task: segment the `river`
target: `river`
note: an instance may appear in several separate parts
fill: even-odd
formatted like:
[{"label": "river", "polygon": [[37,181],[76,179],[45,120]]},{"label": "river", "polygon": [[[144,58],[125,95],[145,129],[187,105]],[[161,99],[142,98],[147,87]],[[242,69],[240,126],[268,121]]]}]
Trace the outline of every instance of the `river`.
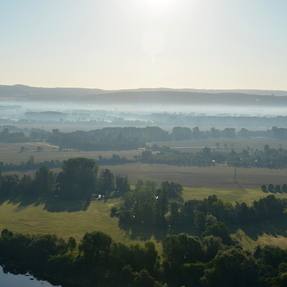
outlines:
[{"label": "river", "polygon": [[2,268],[1,266],[0,268],[0,286],[7,287],[50,287],[54,286],[49,283],[44,281],[40,281],[36,279],[31,276],[23,275],[17,275],[9,273],[5,273]]}]

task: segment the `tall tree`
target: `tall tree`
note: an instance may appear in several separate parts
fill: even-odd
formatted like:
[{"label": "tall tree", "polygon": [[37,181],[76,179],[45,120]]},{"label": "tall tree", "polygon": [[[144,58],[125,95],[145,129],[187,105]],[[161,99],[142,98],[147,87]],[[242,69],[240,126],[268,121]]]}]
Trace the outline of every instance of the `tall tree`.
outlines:
[{"label": "tall tree", "polygon": [[83,158],[73,158],[75,159],[70,159],[64,162],[63,167],[63,171],[59,173],[57,178],[58,190],[60,196],[64,198],[71,199],[89,199],[96,189],[96,185],[98,168],[94,160]]}]

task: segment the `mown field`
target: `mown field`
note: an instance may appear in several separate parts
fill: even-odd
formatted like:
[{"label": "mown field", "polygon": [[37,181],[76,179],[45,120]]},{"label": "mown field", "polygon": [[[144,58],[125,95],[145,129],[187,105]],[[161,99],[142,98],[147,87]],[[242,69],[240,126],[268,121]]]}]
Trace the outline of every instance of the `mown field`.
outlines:
[{"label": "mown field", "polygon": [[[204,167],[190,167],[154,164],[128,163],[130,164],[105,166],[110,169],[115,173],[128,176],[130,181],[134,183],[139,179],[156,181],[158,182],[170,180],[180,183],[185,186],[192,187],[199,187],[228,189],[240,189],[257,188],[264,184],[284,184],[287,180],[287,169],[242,168],[237,168],[237,177],[234,181],[234,168],[226,166]],[[109,157],[116,153],[123,157],[131,159],[140,154],[140,150],[118,151],[96,151],[86,152],[73,150],[59,151],[57,147],[41,143],[27,143],[25,144],[0,144],[0,162],[8,162],[18,163],[27,161],[32,155],[37,162],[48,160],[64,160],[75,157],[84,157],[96,159],[100,156]],[[25,152],[20,152],[21,146],[25,147]],[[37,151],[37,146],[41,146],[41,151]]]},{"label": "mown field", "polygon": [[[76,157],[83,157],[96,159],[100,156],[105,157],[112,157],[113,154],[117,154],[128,159],[133,159],[135,155],[140,155],[140,150],[116,151],[89,151],[67,150],[59,150],[57,146],[50,145],[45,143],[39,143],[28,143],[6,144],[0,143],[0,162],[11,163],[17,163],[26,162],[32,155],[36,162],[46,161],[51,160],[59,160],[61,161]],[[24,152],[19,152],[23,146],[25,148]],[[37,151],[38,147],[40,147],[41,151]]]},{"label": "mown field", "polygon": [[276,184],[283,184],[287,182],[287,169],[277,170],[273,169],[245,168],[237,168],[237,177],[235,183],[234,176],[234,168],[226,166],[204,167],[185,167],[168,165],[131,163],[118,166],[106,166],[116,174],[127,175],[132,183],[136,182],[138,179],[149,180],[159,182],[168,180],[178,182],[184,186],[193,187],[205,187],[210,188],[233,189],[258,188],[263,184],[267,184],[271,183]]},{"label": "mown field", "polygon": [[238,151],[248,148],[252,150],[257,149],[263,149],[266,144],[273,148],[287,148],[287,144],[286,140],[275,139],[269,138],[271,139],[262,138],[258,137],[258,138],[243,139],[237,138],[231,139],[233,138],[206,139],[190,140],[159,142],[153,142],[156,144],[164,146],[168,146],[179,150],[188,151],[198,151],[205,147],[207,147],[218,150],[225,151],[229,151],[233,150]]},{"label": "mown field", "polygon": [[110,217],[110,208],[117,202],[111,199],[109,202],[105,203],[101,201],[93,201],[86,211],[66,212],[50,212],[44,209],[43,205],[32,205],[24,207],[8,203],[3,203],[0,207],[0,228],[7,228],[17,232],[26,233],[33,233],[42,234],[53,233],[65,238],[72,236],[79,239],[87,232],[98,230],[111,235],[116,241],[126,242],[130,240],[118,226],[116,219]]}]

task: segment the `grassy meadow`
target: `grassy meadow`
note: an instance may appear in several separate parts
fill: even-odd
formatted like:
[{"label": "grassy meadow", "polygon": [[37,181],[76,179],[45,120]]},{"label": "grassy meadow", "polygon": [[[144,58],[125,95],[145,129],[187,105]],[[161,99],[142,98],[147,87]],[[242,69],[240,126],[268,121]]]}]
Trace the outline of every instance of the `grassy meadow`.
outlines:
[{"label": "grassy meadow", "polygon": [[[91,202],[90,206],[86,210],[69,212],[53,212],[45,210],[43,205],[34,205],[22,206],[6,202],[0,205],[0,229],[7,228],[13,231],[22,233],[43,234],[52,233],[65,238],[72,236],[79,240],[86,232],[97,231],[101,231],[110,235],[116,241],[127,243],[138,243],[138,241],[132,240],[124,231],[119,228],[117,219],[110,217],[110,211],[111,207],[119,203],[119,200],[99,201],[96,200]],[[241,202],[245,202],[249,203],[266,195],[258,189],[238,190],[217,189],[207,188],[196,188],[184,187],[183,195],[185,200],[194,199],[202,199],[214,194],[223,200],[230,203]],[[236,236],[246,245],[247,241],[252,247],[258,243],[265,244],[269,242],[282,245],[287,244],[287,239],[282,236],[278,238],[267,234],[262,234],[255,240],[241,234],[241,237]]]},{"label": "grassy meadow", "polygon": [[95,230],[104,232],[112,236],[116,240],[122,242],[130,241],[128,237],[118,226],[117,219],[110,217],[110,208],[118,202],[114,200],[110,200],[109,202],[97,201],[93,201],[90,205],[87,210],[83,211],[67,212],[50,212],[44,209],[43,205],[31,205],[24,207],[8,203],[3,203],[0,207],[0,228],[7,228],[15,232],[43,234],[52,233],[65,238],[72,236],[79,239],[87,232],[95,231]]},{"label": "grassy meadow", "polygon": [[[263,193],[260,188],[255,188],[239,189],[241,188],[233,189],[211,188],[195,188],[185,187],[183,192],[183,196],[185,200],[197,199],[200,200],[206,198],[210,195],[216,195],[220,199],[226,202],[233,203],[237,202],[240,203],[244,202],[250,205],[254,201],[267,196],[269,194]],[[283,198],[287,198],[287,194],[280,194],[275,197]]]}]

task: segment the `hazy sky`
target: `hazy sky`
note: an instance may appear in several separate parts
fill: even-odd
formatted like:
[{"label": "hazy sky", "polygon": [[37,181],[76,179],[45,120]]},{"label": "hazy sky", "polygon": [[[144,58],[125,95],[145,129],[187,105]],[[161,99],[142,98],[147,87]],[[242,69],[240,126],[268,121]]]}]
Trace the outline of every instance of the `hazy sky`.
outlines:
[{"label": "hazy sky", "polygon": [[282,0],[0,0],[0,84],[24,84],[40,86],[67,86],[94,87],[110,89],[148,87],[199,88],[234,88],[287,89],[287,0]]}]

